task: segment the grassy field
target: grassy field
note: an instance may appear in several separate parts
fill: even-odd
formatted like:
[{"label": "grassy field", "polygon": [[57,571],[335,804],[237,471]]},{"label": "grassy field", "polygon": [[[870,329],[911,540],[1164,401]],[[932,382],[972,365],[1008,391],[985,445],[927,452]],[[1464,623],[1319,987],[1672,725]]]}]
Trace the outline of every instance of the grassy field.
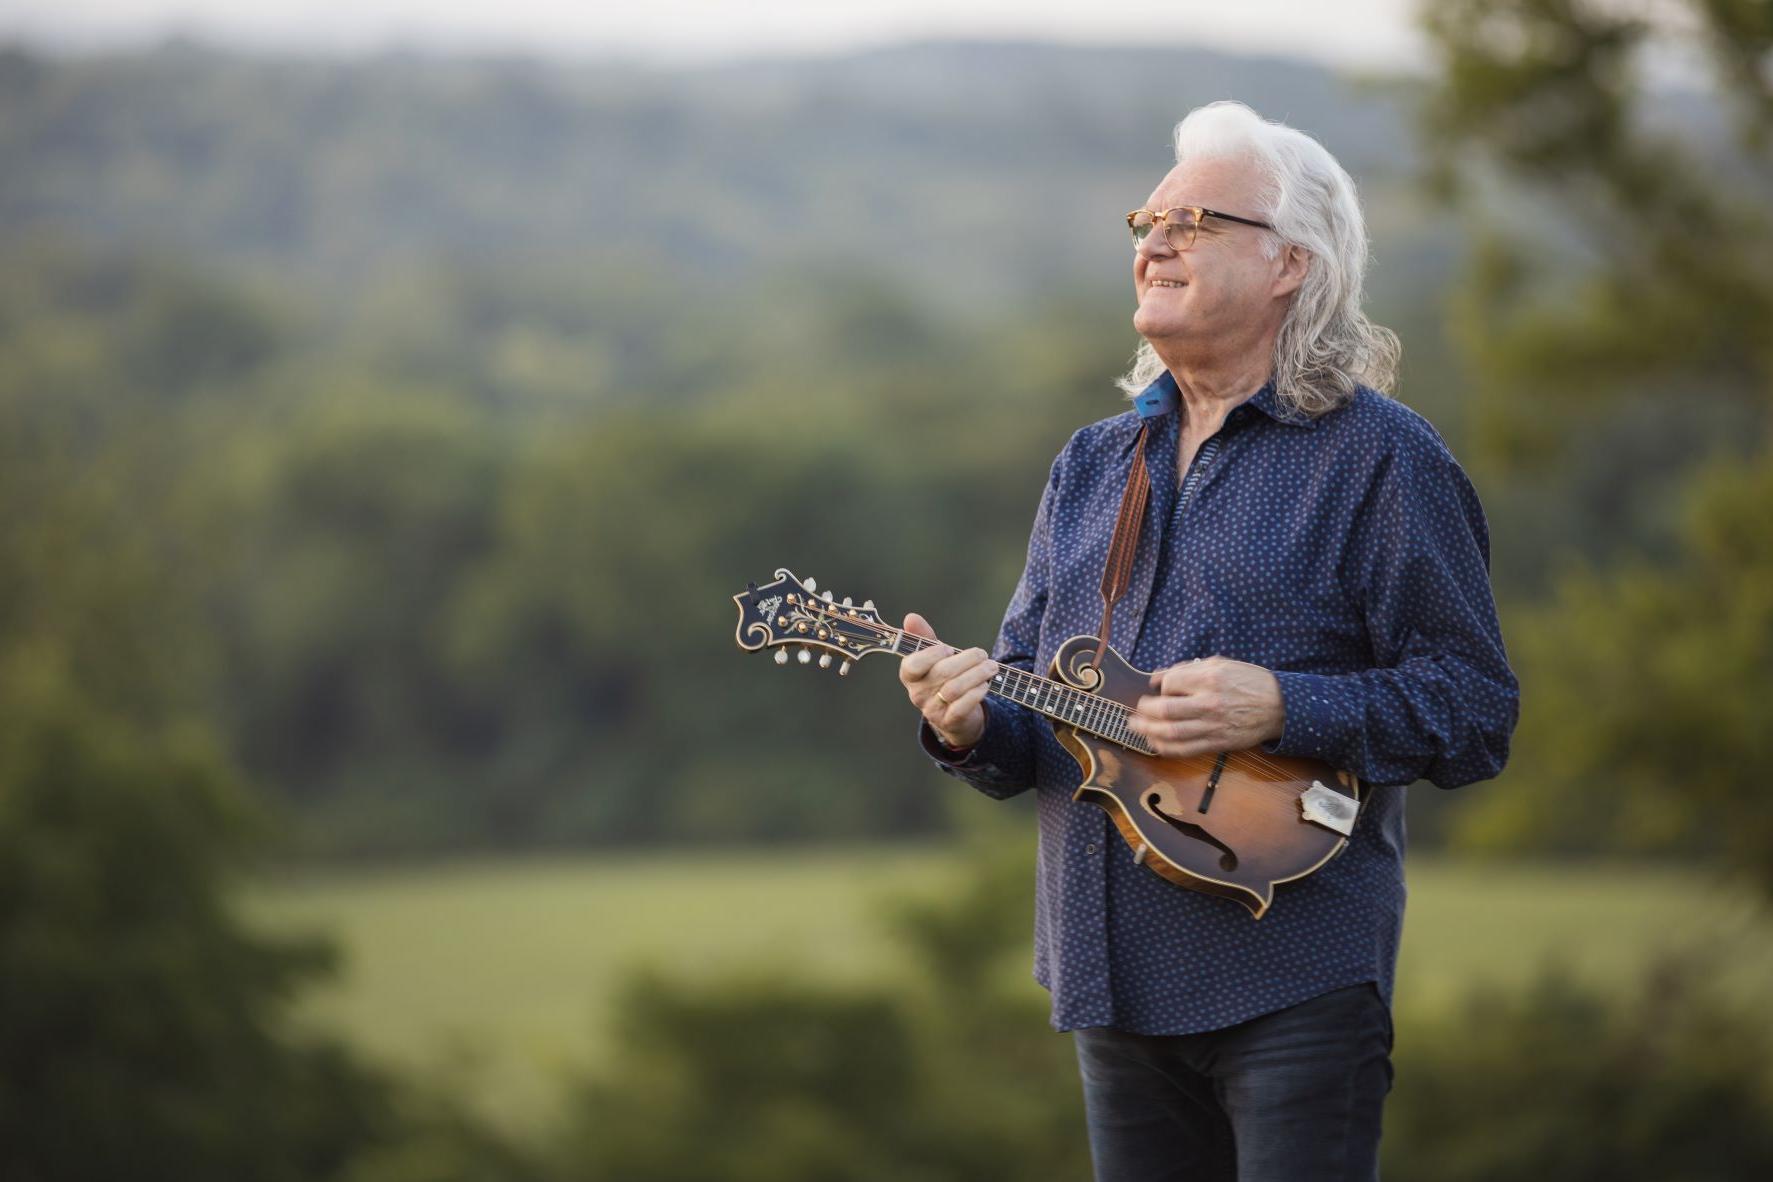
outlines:
[{"label": "grassy field", "polygon": [[[360,1044],[404,1066],[468,1075],[472,1092],[496,1115],[521,1125],[539,1118],[575,1071],[595,1063],[608,1035],[607,1012],[614,991],[640,966],[702,977],[780,965],[836,981],[860,981],[892,970],[895,948],[878,919],[882,899],[941,888],[958,874],[956,854],[934,849],[870,848],[852,850],[590,856],[567,860],[507,860],[297,878],[253,895],[250,910],[272,929],[331,932],[345,953],[344,973],[309,1004],[312,1020],[342,1025]],[[1773,986],[1773,920],[1699,876],[1631,866],[1491,866],[1414,859],[1398,996],[1400,1017],[1452,1003],[1470,986],[1519,982],[1552,963],[1595,983],[1628,981],[1647,958],[1662,952],[1690,954],[1721,938],[1733,947],[1726,971],[1731,989],[1764,994]]]}]

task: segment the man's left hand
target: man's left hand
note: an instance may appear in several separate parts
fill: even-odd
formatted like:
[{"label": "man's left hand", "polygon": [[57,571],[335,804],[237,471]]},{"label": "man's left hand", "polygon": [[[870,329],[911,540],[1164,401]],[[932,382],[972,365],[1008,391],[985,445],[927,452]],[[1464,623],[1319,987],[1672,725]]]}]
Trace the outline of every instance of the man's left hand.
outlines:
[{"label": "man's left hand", "polygon": [[1284,703],[1277,680],[1271,670],[1218,656],[1179,664],[1151,675],[1152,695],[1141,697],[1131,718],[1131,730],[1147,738],[1159,755],[1182,758],[1246,749],[1280,737],[1284,726]]}]

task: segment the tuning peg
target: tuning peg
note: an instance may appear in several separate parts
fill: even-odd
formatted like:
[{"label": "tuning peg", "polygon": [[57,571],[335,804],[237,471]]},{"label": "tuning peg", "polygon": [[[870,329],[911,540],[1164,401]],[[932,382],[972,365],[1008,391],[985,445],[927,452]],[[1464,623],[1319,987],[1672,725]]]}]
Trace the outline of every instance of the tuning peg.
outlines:
[{"label": "tuning peg", "polygon": [[829,668],[832,660],[830,652],[826,652],[821,654],[818,661],[819,666],[823,669]]},{"label": "tuning peg", "polygon": [[775,653],[774,657],[775,661],[778,665],[785,665],[788,661],[788,653],[786,649],[778,648]]},{"label": "tuning peg", "polygon": [[862,605],[862,609],[866,611],[871,611],[875,610],[875,603],[870,599],[866,599]]},{"label": "tuning peg", "polygon": [[804,665],[810,663],[811,659],[811,649],[804,647],[799,652],[797,658],[800,663]]},{"label": "tuning peg", "polygon": [[833,596],[831,591],[828,590],[822,593],[823,600],[828,604],[833,602]]},{"label": "tuning peg", "polygon": [[852,597],[846,595],[842,600],[842,606],[848,608],[853,606]]},{"label": "tuning peg", "polygon": [[817,590],[817,584],[815,578],[809,577],[802,582],[805,588],[808,592],[813,592]]},{"label": "tuning peg", "polygon": [[847,676],[853,664],[847,659],[840,664],[839,673],[840,676]]}]

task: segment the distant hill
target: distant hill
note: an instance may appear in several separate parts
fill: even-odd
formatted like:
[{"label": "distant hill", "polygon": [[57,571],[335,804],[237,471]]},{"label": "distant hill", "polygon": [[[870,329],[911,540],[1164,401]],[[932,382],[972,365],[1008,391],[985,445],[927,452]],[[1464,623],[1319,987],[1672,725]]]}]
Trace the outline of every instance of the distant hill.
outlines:
[{"label": "distant hill", "polygon": [[1413,159],[1407,113],[1397,86],[1360,87],[1317,64],[1189,51],[943,42],[833,57],[676,68],[391,56],[364,61],[263,58],[182,46],[126,56],[54,60],[17,48],[0,52],[0,221],[9,240],[47,234],[184,255],[349,294],[367,279],[435,260],[510,268],[532,263],[728,290],[771,272],[863,270],[960,309],[1123,289],[1127,253],[1119,215],[1142,199],[1166,168],[1170,126],[1195,104],[1232,96],[1318,135],[1363,182],[1381,249],[1381,291],[1446,249],[1429,231],[1406,183]]}]

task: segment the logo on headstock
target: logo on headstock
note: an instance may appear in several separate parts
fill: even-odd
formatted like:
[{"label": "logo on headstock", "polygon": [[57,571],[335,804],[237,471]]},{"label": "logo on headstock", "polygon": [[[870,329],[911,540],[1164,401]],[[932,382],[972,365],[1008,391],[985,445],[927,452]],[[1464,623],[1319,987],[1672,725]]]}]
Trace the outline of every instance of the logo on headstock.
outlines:
[{"label": "logo on headstock", "polygon": [[784,599],[779,595],[774,595],[758,602],[757,607],[760,614],[766,618],[773,617]]}]

